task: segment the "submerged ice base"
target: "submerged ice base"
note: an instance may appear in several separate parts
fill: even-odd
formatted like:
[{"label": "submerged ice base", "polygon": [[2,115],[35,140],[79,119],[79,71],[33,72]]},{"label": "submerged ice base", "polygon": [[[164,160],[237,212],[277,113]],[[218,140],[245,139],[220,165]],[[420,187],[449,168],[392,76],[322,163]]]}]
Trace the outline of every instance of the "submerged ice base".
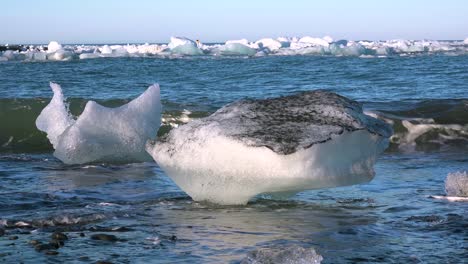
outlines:
[{"label": "submerged ice base", "polygon": [[161,108],[159,86],[156,84],[150,87],[141,95],[127,104],[116,108],[108,108],[100,105],[93,101],[87,103],[82,114],[75,121],[68,111],[61,88],[58,84],[51,83],[51,87],[54,93],[52,100],[43,110],[36,121],[36,125],[39,130],[46,132],[49,139],[55,150],[54,155],[66,164],[80,164],[94,162],[137,162],[146,161],[150,158],[144,148],[146,141],[155,137],[160,125],[161,115]]},{"label": "submerged ice base", "polygon": [[390,127],[383,122],[363,114],[360,105],[352,101],[329,92],[315,91],[292,96],[273,99],[240,101],[224,107],[209,117],[196,120],[172,130],[167,136],[154,144],[148,144],[147,149],[160,166],[174,181],[180,187],[196,201],[206,201],[219,204],[244,204],[257,194],[269,194],[280,197],[286,193],[292,194],[305,190],[350,185],[369,181],[374,177],[373,165],[378,154],[386,148],[391,131]]}]

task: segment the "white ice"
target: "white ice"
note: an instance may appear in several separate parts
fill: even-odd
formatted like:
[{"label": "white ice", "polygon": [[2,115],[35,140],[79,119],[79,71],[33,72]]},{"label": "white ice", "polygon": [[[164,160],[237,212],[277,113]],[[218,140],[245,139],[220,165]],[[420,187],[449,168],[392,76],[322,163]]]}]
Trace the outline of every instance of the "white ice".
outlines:
[{"label": "white ice", "polygon": [[216,44],[203,44],[184,37],[171,37],[169,44],[156,44],[98,45],[63,45],[53,40],[47,45],[31,45],[20,51],[6,51],[0,54],[0,61],[42,61],[46,60],[63,61],[78,59],[87,59],[105,57],[131,57],[158,56],[166,57],[179,56],[210,55],[214,56],[223,55],[227,56],[236,55],[240,56],[267,55],[273,56],[277,55],[288,56],[304,55],[351,56],[366,58],[389,56],[405,56],[419,54],[431,54],[438,53],[450,55],[468,55],[468,39],[457,41],[415,40],[396,39],[392,40],[371,41],[333,40],[330,36],[320,37],[303,36],[305,37],[292,37],[264,38],[251,42],[246,39],[232,40],[226,41],[224,45]]},{"label": "white ice", "polygon": [[246,45],[240,43],[230,42],[232,43],[227,43],[223,46],[220,47],[221,54],[227,56],[231,55],[240,56],[252,56],[256,54],[256,50]]},{"label": "white ice", "polygon": [[46,133],[55,150],[54,155],[67,164],[79,164],[95,162],[116,162],[121,163],[146,161],[149,157],[144,148],[146,141],[155,137],[160,125],[161,115],[161,107],[159,91],[159,84],[152,85],[141,95],[127,104],[116,108],[108,108],[100,105],[93,101],[87,103],[83,112],[75,121],[68,112],[60,86],[51,82],[51,87],[54,93],[53,99],[43,110],[35,122],[38,129]]},{"label": "white ice", "polygon": [[462,172],[458,171],[460,172],[450,173],[449,173],[445,181],[445,188],[447,195],[447,196],[464,197],[468,198],[468,174],[466,171]]},{"label": "white ice", "polygon": [[277,154],[267,147],[250,147],[241,142],[223,136],[216,126],[207,126],[193,134],[190,126],[185,125],[173,130],[173,141],[171,145],[158,141],[155,145],[147,144],[147,150],[168,175],[187,193],[196,201],[207,201],[219,204],[244,204],[257,194],[266,193],[279,196],[292,194],[305,190],[350,185],[369,181],[374,177],[373,165],[377,155],[386,148],[388,140],[364,130],[360,130],[353,132],[346,132],[325,143],[316,144],[309,148],[300,150],[292,154],[286,155]]},{"label": "white ice", "polygon": [[62,45],[55,41],[51,41],[48,45],[47,53],[48,51],[48,53],[52,53],[62,49]]}]

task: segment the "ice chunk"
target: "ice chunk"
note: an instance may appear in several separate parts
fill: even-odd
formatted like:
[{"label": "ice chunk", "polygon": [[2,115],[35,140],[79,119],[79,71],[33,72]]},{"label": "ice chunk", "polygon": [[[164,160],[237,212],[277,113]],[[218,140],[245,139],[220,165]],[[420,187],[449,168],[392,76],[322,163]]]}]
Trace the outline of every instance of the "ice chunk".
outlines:
[{"label": "ice chunk", "polygon": [[47,51],[50,53],[52,53],[62,49],[62,45],[55,41],[51,41],[48,45],[48,47]]},{"label": "ice chunk", "polygon": [[274,51],[279,49],[283,47],[282,43],[278,41],[271,38],[264,38],[255,42],[256,45],[260,48],[268,48],[270,51]]},{"label": "ice chunk", "polygon": [[256,50],[245,45],[240,43],[226,43],[225,45],[220,48],[221,53],[222,55],[231,56],[252,56],[256,54]]},{"label": "ice chunk", "polygon": [[311,44],[317,46],[321,46],[328,47],[329,45],[328,39],[326,40],[325,40],[321,38],[315,38],[307,36],[302,38],[298,40],[300,41],[298,42]]},{"label": "ice chunk", "polygon": [[322,91],[312,91],[291,96],[262,100],[244,100],[227,105],[208,117],[190,122],[175,129],[154,145],[148,143],[147,150],[172,179],[195,200],[224,204],[244,204],[255,195],[265,193],[274,195],[288,193],[292,194],[303,190],[342,186],[370,181],[374,177],[373,164],[377,155],[385,149],[388,144],[388,138],[392,132],[390,127],[384,122],[363,114],[360,104],[330,92]]},{"label": "ice chunk", "polygon": [[327,42],[330,43],[334,42],[333,41],[333,38],[329,36],[324,36],[322,39]]},{"label": "ice chunk", "polygon": [[62,93],[59,85],[51,83],[51,87],[54,92],[54,96],[51,102],[41,113],[35,122],[38,129],[47,133],[48,137],[55,149],[54,155],[65,163],[70,164],[80,164],[94,162],[133,162],[146,161],[149,157],[144,148],[146,141],[155,137],[160,125],[161,106],[160,101],[159,88],[157,84],[151,86],[141,95],[127,104],[116,108],[108,108],[100,105],[93,101],[87,103],[83,112],[74,122],[67,110]]},{"label": "ice chunk", "polygon": [[186,55],[203,55],[203,51],[199,48],[196,42],[187,38],[183,37],[171,37],[171,41],[168,45],[168,46],[173,54]]},{"label": "ice chunk", "polygon": [[62,49],[60,49],[55,52],[47,54],[47,59],[49,60],[62,61],[66,61],[71,60],[76,57],[76,55],[75,53],[70,51],[66,51]]},{"label": "ice chunk", "polygon": [[242,44],[246,46],[249,46],[249,41],[246,39],[241,39],[237,40],[229,40],[224,43],[226,44],[237,43]]},{"label": "ice chunk", "polygon": [[466,39],[465,37],[464,44],[468,44],[468,36]]},{"label": "ice chunk", "polygon": [[107,45],[105,45],[99,49],[102,55],[103,54],[112,54],[112,49]]},{"label": "ice chunk", "polygon": [[55,149],[57,147],[58,141],[59,136],[70,126],[75,122],[71,116],[68,111],[68,107],[65,103],[65,98],[59,85],[51,82],[50,86],[54,94],[52,99],[50,103],[43,109],[41,113],[36,120],[36,126],[38,129],[47,133],[47,137]]},{"label": "ice chunk", "polygon": [[178,46],[184,46],[182,45],[190,44],[196,46],[195,40],[194,42],[193,40],[183,37],[172,37],[170,38],[170,42],[168,45],[169,48],[172,49],[176,48]]},{"label": "ice chunk", "polygon": [[468,174],[465,170],[464,172],[461,172],[449,173],[445,181],[445,188],[447,196],[462,197],[468,197]]},{"label": "ice chunk", "polygon": [[241,262],[241,264],[258,264],[267,263],[276,264],[274,263],[283,264],[320,264],[323,259],[321,255],[317,254],[313,248],[309,248],[309,249],[298,246],[290,246],[286,247],[268,248],[263,248],[255,250],[249,253]]}]

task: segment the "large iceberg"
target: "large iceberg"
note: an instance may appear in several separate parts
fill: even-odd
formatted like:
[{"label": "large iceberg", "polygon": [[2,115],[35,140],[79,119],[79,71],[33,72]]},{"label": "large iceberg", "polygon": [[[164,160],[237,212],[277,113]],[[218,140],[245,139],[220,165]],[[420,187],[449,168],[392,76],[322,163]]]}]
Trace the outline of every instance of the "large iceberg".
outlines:
[{"label": "large iceberg", "polygon": [[359,103],[327,91],[310,91],[290,96],[261,100],[243,100],[227,105],[208,117],[196,120],[172,130],[157,142],[148,143],[147,150],[168,175],[186,192],[196,201],[207,201],[220,204],[244,204],[257,194],[266,194],[282,197],[305,190],[350,185],[369,181],[374,177],[373,165],[378,154],[386,148],[392,132],[390,126],[384,122],[364,114]]},{"label": "large iceberg", "polygon": [[108,108],[100,105],[93,101],[87,103],[82,114],[75,120],[68,111],[61,88],[58,84],[52,83],[50,85],[54,93],[52,100],[42,111],[36,121],[36,125],[39,130],[46,132],[48,138],[55,150],[54,155],[67,164],[80,164],[94,162],[134,162],[147,161],[149,157],[145,150],[146,141],[155,137],[160,125],[161,115],[160,90],[157,84],[151,86],[139,97],[124,105],[116,108]]}]

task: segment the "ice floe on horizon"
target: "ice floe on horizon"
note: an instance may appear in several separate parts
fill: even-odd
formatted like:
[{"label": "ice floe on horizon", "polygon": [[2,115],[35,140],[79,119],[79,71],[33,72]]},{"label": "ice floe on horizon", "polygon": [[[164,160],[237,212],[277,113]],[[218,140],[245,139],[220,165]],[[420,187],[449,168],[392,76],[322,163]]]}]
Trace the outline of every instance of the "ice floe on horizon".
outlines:
[{"label": "ice floe on horizon", "polygon": [[463,55],[468,54],[468,39],[455,41],[419,40],[409,40],[401,39],[374,41],[362,40],[335,40],[329,36],[321,37],[302,36],[304,37],[290,37],[264,38],[254,41],[250,41],[246,39],[234,40],[229,40],[224,43],[207,44],[184,37],[171,37],[168,44],[147,44],[107,45],[63,45],[53,40],[47,45],[31,45],[27,46],[17,45],[13,46],[9,45],[0,46],[0,61],[63,61],[77,59],[86,59],[108,57],[144,57],[148,56],[161,57],[208,56],[246,56],[250,57],[270,55],[283,56],[304,55],[327,56],[353,56],[360,57],[404,56],[421,54],[426,55],[434,54]]}]

